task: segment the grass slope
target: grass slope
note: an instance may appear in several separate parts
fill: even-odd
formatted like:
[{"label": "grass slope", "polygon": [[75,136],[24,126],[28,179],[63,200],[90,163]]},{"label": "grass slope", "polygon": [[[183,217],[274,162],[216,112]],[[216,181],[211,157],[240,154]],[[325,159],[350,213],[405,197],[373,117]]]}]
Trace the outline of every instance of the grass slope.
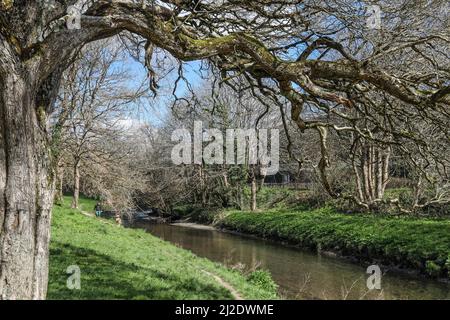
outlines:
[{"label": "grass slope", "polygon": [[[210,275],[213,274],[232,286],[242,296],[247,299],[269,299],[276,298],[275,292],[256,285],[238,272],[229,270],[220,265],[198,257],[187,251],[179,248],[139,230],[124,229],[104,220],[82,215],[79,210],[69,209],[70,198],[66,198],[63,207],[55,206],[53,216],[51,246],[50,252],[49,299],[232,299],[233,295]],[[66,284],[69,276],[66,272],[67,268],[73,265],[79,266],[81,273],[81,290],[69,290]],[[81,199],[81,210],[92,212],[95,203],[93,200]]]},{"label": "grass slope", "polygon": [[385,217],[373,215],[349,215],[337,213],[330,209],[326,209],[304,211],[279,209],[258,213],[231,211],[219,222],[219,226],[223,228],[263,237],[282,240],[314,249],[330,250],[339,252],[347,256],[353,256],[365,261],[380,261],[381,263],[395,265],[402,267],[418,269],[433,276],[450,276],[450,220],[444,220]]}]

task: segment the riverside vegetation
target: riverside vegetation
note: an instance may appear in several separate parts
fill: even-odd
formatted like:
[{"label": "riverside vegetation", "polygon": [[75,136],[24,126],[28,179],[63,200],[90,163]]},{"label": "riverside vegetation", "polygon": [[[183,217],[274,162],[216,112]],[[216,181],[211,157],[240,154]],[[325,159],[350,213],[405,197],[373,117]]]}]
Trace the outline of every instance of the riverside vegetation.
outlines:
[{"label": "riverside vegetation", "polygon": [[426,218],[420,217],[361,214],[341,212],[331,205],[315,207],[308,201],[299,202],[291,201],[298,197],[298,192],[294,190],[267,188],[262,190],[258,199],[264,209],[254,212],[229,209],[206,210],[188,206],[179,208],[178,215],[202,223],[213,224],[222,229],[253,235],[264,238],[280,241],[314,250],[332,251],[346,257],[352,257],[363,263],[378,263],[403,269],[412,269],[431,277],[446,279],[450,279],[450,220],[443,218]]}]

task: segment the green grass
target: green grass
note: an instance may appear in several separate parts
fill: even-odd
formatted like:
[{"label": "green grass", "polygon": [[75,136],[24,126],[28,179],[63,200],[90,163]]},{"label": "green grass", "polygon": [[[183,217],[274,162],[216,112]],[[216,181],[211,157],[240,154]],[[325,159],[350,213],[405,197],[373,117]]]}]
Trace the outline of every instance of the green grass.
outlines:
[{"label": "green grass", "polygon": [[[216,275],[232,286],[246,299],[272,299],[277,297],[275,291],[259,286],[251,279],[206,259],[200,258],[187,251],[170,244],[139,230],[121,228],[108,221],[84,216],[77,210],[70,209],[70,199],[66,197],[63,206],[55,206],[53,216],[51,246],[50,250],[49,299],[233,299],[232,294],[205,272]],[[69,276],[66,272],[67,267],[77,265],[81,271],[81,290],[69,290],[66,284]],[[81,209],[91,213],[96,202],[91,200],[81,199]]]},{"label": "green grass", "polygon": [[346,256],[353,256],[368,262],[376,261],[405,268],[417,269],[432,276],[450,276],[450,220],[385,217],[373,215],[349,215],[338,213],[328,208],[318,210],[271,210],[261,213],[256,213],[237,211],[230,211],[219,223],[220,227],[258,236],[286,241],[305,247],[339,252]]}]

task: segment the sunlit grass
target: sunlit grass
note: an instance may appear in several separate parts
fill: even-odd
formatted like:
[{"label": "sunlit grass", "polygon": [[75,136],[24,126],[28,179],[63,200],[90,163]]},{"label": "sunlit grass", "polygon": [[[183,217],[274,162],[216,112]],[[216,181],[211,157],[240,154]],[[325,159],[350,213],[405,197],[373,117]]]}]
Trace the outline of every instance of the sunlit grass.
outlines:
[{"label": "sunlit grass", "polygon": [[[231,271],[220,265],[198,257],[187,251],[179,248],[139,230],[132,230],[116,226],[112,222],[82,215],[78,210],[70,209],[70,199],[66,198],[63,206],[55,206],[53,215],[50,261],[49,299],[232,299],[232,294],[201,270],[217,275],[232,286],[244,297],[250,299],[263,299],[276,298],[275,294],[253,284],[237,271]],[[81,290],[68,290],[66,283],[69,276],[66,272],[67,268],[73,265],[79,266],[81,270]],[[81,199],[81,210],[92,211],[96,201]]]}]

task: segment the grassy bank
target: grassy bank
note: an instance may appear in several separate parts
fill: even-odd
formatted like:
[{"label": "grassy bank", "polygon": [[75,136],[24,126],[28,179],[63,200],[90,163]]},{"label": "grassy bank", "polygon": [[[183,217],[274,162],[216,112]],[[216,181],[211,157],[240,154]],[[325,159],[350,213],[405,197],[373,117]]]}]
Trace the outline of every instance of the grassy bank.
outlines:
[{"label": "grassy bank", "polygon": [[450,220],[442,220],[386,217],[372,215],[348,215],[335,212],[331,209],[308,210],[274,209],[259,213],[236,211],[229,211],[217,225],[223,228],[257,236],[285,241],[308,248],[334,251],[346,256],[356,257],[362,261],[374,262],[419,270],[432,276],[450,277]]},{"label": "grassy bank", "polygon": [[[236,297],[226,286],[230,285],[244,299],[266,299],[277,298],[274,290],[265,289],[264,284],[254,280],[255,276],[246,277],[211,261],[197,257],[186,250],[181,249],[139,230],[124,229],[104,220],[82,215],[79,210],[69,209],[70,198],[66,198],[63,207],[56,206],[53,215],[51,246],[50,254],[49,299],[232,299]],[[66,272],[67,267],[77,265],[81,271],[81,290],[69,290],[66,284],[69,276]],[[82,210],[91,212],[96,202],[84,199],[80,202]]]}]

